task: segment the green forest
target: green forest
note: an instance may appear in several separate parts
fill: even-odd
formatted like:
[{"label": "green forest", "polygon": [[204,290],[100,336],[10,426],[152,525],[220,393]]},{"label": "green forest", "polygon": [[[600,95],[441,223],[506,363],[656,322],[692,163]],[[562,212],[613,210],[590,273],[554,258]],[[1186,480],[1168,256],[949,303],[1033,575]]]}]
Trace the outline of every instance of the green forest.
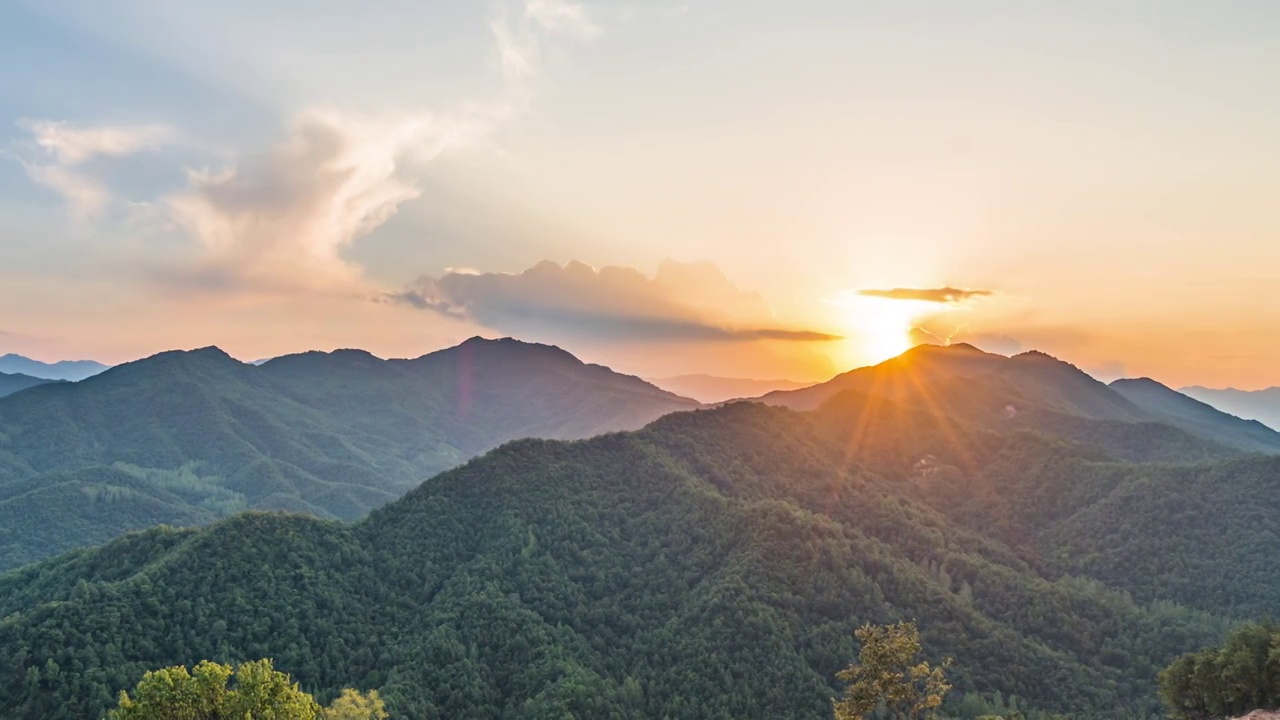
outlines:
[{"label": "green forest", "polygon": [[1270,619],[1261,622],[1248,624],[1233,631],[1221,646],[1207,648],[1181,656],[1159,675],[1160,693],[1175,720],[1206,720],[1229,716],[1243,716],[1258,708],[1280,708],[1280,626]]},{"label": "green forest", "polygon": [[[906,393],[842,391],[808,412],[747,402],[667,415],[640,430],[572,441],[519,439],[441,474],[354,523],[290,513],[245,511],[201,529],[157,527],[0,575],[0,705],[22,720],[101,717],[150,671],[208,660],[230,666],[269,657],[322,706],[349,688],[377,690],[392,718],[830,718],[845,670],[859,654],[858,628],[909,621],[919,626],[921,658],[945,670],[949,690],[939,710],[950,718],[1157,718],[1166,715],[1156,677],[1177,658],[1222,643],[1231,629],[1280,605],[1275,557],[1280,549],[1280,458],[1251,454],[1171,425],[1074,413],[1051,393],[1056,383],[1082,398],[1071,372],[1050,364],[1038,380],[941,376]],[[201,477],[195,469],[160,478],[123,464],[109,471],[180,491]]]},{"label": "green forest", "polygon": [[394,499],[431,476],[506,441],[522,437],[581,438],[608,431],[636,429],[666,413],[698,405],[629,376],[583,363],[559,348],[514,341],[476,339],[414,360],[385,360],[354,350],[284,356],[258,366],[238,362],[216,348],[166,353],[118,367],[81,382],[49,384],[0,398],[0,570],[9,569],[77,547],[100,544],[124,533],[161,524],[204,525],[243,509],[278,510],[351,521]]},{"label": "green forest", "polygon": [[[354,525],[290,515],[245,513],[203,530],[158,529],[128,536],[99,550],[78,551],[0,578],[0,703],[27,718],[77,718],[100,714],[147,670],[204,659],[226,662],[272,657],[323,702],[346,686],[379,689],[394,717],[819,717],[829,713],[838,671],[854,656],[853,630],[862,623],[918,620],[928,654],[953,657],[954,707],[984,714],[992,701],[1086,717],[1154,717],[1160,710],[1154,677],[1172,658],[1220,640],[1236,615],[1216,610],[1217,594],[1229,594],[1240,611],[1273,603],[1278,588],[1244,574],[1227,587],[1190,572],[1174,600],[1144,597],[1162,579],[1160,563],[1133,563],[1145,547],[1139,538],[1109,554],[1089,518],[1156,482],[1167,485],[1169,500],[1154,508],[1118,505],[1126,534],[1150,527],[1150,551],[1160,550],[1168,510],[1217,533],[1203,490],[1181,491],[1178,467],[1138,467],[1091,458],[1089,450],[1030,434],[953,436],[914,422],[914,436],[887,422],[850,458],[848,433],[861,426],[865,404],[852,402],[807,415],[749,404],[668,416],[642,431],[575,442],[520,440],[438,477]],[[933,457],[928,469],[894,477],[882,472],[906,446]],[[951,499],[961,483],[971,496],[1004,494],[1006,509],[989,516]],[[1274,540],[1260,536],[1237,550],[1267,565]],[[1221,562],[1212,546],[1178,558],[1187,569]],[[978,473],[951,463],[959,448]],[[997,478],[1019,481],[1020,493],[1007,493]],[[1258,484],[1272,484],[1259,466]]]}]

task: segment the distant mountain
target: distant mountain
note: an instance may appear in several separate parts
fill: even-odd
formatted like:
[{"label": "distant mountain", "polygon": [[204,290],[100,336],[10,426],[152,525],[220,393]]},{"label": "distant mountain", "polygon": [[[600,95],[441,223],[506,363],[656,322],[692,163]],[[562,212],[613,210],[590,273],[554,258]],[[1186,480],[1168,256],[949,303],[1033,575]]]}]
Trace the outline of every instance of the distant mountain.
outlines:
[{"label": "distant mountain", "polygon": [[43,379],[77,381],[96,375],[108,369],[107,365],[88,360],[60,361],[53,363],[46,363],[11,353],[0,357],[0,372],[23,374]]},{"label": "distant mountain", "polygon": [[1219,410],[1206,403],[1173,390],[1149,378],[1116,380],[1109,386],[1157,419],[1182,427],[1203,436],[1237,447],[1270,453],[1280,452],[1280,434],[1257,420],[1246,420]]},{"label": "distant mountain", "polygon": [[704,403],[715,403],[735,399],[754,397],[777,390],[788,390],[801,388],[811,384],[797,381],[722,377],[702,374],[693,374],[650,380],[653,384],[680,395],[692,398]]},{"label": "distant mountain", "polygon": [[[1070,402],[1049,391],[1060,384],[1090,394],[1097,390],[1054,363],[1033,356],[1012,367],[1010,380],[954,375],[932,392],[903,392],[900,401],[847,389],[807,414],[748,402],[665,416],[640,431],[575,441],[515,441],[431,480],[352,526],[289,515],[246,513],[202,530],[156,529],[0,576],[0,707],[16,720],[95,718],[148,669],[203,659],[270,658],[323,698],[346,686],[378,689],[396,718],[830,718],[837,671],[857,656],[852,631],[864,622],[918,621],[928,658],[954,657],[948,717],[972,720],[1017,706],[1026,717],[1129,718],[1162,716],[1155,694],[1155,673],[1175,656],[1217,642],[1236,618],[1275,611],[1280,594],[1280,458],[1229,455],[1194,464],[1123,463],[1105,449],[1123,443],[1176,450],[1197,438],[1159,423],[1085,418],[1067,404],[1109,416],[1133,411],[1107,393]],[[352,379],[406,370],[357,354],[294,356],[292,392],[346,397]],[[875,371],[885,387],[907,387],[916,368],[907,360]],[[990,409],[1064,421],[1060,428],[993,421]],[[552,349],[537,349],[529,367],[577,368]],[[450,363],[485,375],[484,345],[472,359],[452,352]],[[377,389],[371,399],[400,421],[404,404]],[[373,408],[356,408],[351,436],[371,420]],[[644,395],[653,391],[617,377],[607,380]],[[962,349],[961,364],[990,362]],[[350,374],[320,371],[336,363]],[[498,352],[525,356],[519,345]]]},{"label": "distant mountain", "polygon": [[20,374],[8,374],[0,372],[0,398],[28,388],[52,382],[51,380]]},{"label": "distant mountain", "polygon": [[1222,389],[1213,389],[1194,386],[1180,389],[1182,393],[1208,404],[1220,410],[1242,418],[1257,420],[1271,428],[1280,430],[1280,386],[1254,391],[1245,391],[1232,388]]},{"label": "distant mountain", "polygon": [[277,358],[260,366],[241,363],[216,348],[166,353],[111,369],[81,382],[43,385],[0,400],[0,568],[11,567],[77,546],[103,542],[123,532],[158,524],[197,525],[245,508],[299,511],[325,518],[356,519],[435,474],[514,438],[533,437],[572,439],[640,427],[668,412],[696,408],[697,403],[603,367],[585,364],[559,348],[515,341],[478,339],[412,360],[382,360],[362,351],[315,352]]},{"label": "distant mountain", "polygon": [[[1172,459],[1190,460],[1231,451],[1280,453],[1280,432],[1221,412],[1149,380],[1122,380],[1108,386],[1070,364],[1035,350],[1010,357],[986,353],[966,344],[949,346],[921,345],[878,365],[847,372],[828,382],[799,390],[771,392],[758,399],[764,403],[804,410],[815,408],[839,394],[852,391],[900,402],[925,402],[951,415],[995,427],[1012,425],[1098,443],[1127,460]],[[1080,423],[1081,418],[1108,422],[1106,433],[1091,438],[1101,425]],[[1137,434],[1147,439],[1147,446],[1136,445],[1127,439]],[[1158,424],[1163,428],[1134,426]]]}]

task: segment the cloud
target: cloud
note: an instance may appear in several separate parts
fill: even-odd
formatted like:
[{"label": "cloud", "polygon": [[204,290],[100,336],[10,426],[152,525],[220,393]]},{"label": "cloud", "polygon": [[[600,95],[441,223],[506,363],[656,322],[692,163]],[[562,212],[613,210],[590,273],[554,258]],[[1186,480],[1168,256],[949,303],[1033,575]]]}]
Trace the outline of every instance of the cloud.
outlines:
[{"label": "cloud", "polygon": [[163,201],[174,220],[200,243],[199,257],[188,267],[170,270],[180,284],[209,290],[247,288],[279,290],[310,289],[358,284],[361,270],[341,256],[342,250],[389,219],[403,202],[418,197],[420,191],[400,173],[404,159],[430,159],[454,142],[465,142],[480,128],[468,121],[447,121],[424,115],[376,119],[315,110],[300,114],[281,143],[231,169],[191,171],[187,188]]},{"label": "cloud", "polygon": [[864,296],[898,300],[908,300],[938,303],[952,303],[964,301],[972,298],[989,296],[994,293],[989,290],[979,290],[961,289],[950,287],[941,288],[912,288],[870,289],[860,290],[859,294]]},{"label": "cloud", "polygon": [[601,34],[603,30],[591,21],[583,5],[563,0],[528,0],[525,4],[525,15],[549,32],[562,32],[583,40],[589,40]]},{"label": "cloud", "polygon": [[175,140],[178,134],[169,126],[158,124],[122,126],[77,127],[67,123],[44,120],[23,119],[17,124],[30,132],[35,145],[62,165],[78,165],[98,156],[120,157],[149,149],[156,149]]},{"label": "cloud", "polygon": [[541,72],[540,49],[545,39],[558,34],[589,40],[600,32],[580,5],[562,0],[525,0],[517,13],[511,6],[491,24],[508,86],[505,95],[486,103],[469,103],[448,113],[402,113],[377,117],[314,108],[296,116],[284,138],[278,144],[227,169],[190,171],[188,188],[163,199],[170,217],[199,243],[197,256],[184,266],[163,268],[153,274],[167,287],[180,290],[294,292],[319,290],[367,294],[361,268],[342,256],[345,249],[392,218],[402,204],[422,195],[408,167],[431,160],[447,149],[474,144],[512,116],[528,98],[520,80]]},{"label": "cloud", "polygon": [[105,184],[87,167],[97,158],[118,158],[144,151],[156,150],[177,140],[179,134],[169,126],[158,124],[123,126],[77,126],[64,122],[45,120],[21,119],[17,124],[31,135],[18,157],[31,181],[49,188],[63,196],[77,216],[83,217],[98,213],[113,196]]},{"label": "cloud", "polygon": [[540,73],[542,68],[544,45],[543,36],[567,36],[582,41],[590,41],[603,33],[602,29],[591,20],[584,6],[565,0],[525,0],[521,12],[514,12],[509,8],[500,13],[489,25],[495,41],[503,74],[510,84],[517,86]]},{"label": "cloud", "polygon": [[403,291],[379,296],[380,301],[401,304],[475,322],[498,331],[580,340],[670,342],[690,341],[735,342],[762,340],[813,342],[836,340],[838,336],[810,330],[780,327],[773,321],[771,309],[760,295],[737,288],[714,263],[683,263],[667,260],[651,278],[634,268],[610,266],[598,270],[578,261],[562,266],[547,260],[519,274],[486,273],[482,274],[448,273],[438,279],[425,276]]}]

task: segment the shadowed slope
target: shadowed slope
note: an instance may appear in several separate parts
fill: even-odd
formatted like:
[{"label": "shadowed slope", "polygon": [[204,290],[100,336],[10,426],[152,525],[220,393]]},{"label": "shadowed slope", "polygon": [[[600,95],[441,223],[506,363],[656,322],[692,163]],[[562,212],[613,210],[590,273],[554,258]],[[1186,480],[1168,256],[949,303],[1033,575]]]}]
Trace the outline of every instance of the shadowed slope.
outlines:
[{"label": "shadowed slope", "polygon": [[28,388],[50,383],[55,381],[17,373],[9,374],[0,372],[0,398],[24,390]]}]

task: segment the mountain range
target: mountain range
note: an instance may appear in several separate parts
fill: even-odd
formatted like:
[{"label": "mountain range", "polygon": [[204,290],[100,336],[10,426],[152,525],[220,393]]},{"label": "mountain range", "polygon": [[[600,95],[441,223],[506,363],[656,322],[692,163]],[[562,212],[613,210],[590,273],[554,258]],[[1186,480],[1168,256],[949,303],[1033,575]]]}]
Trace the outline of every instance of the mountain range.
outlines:
[{"label": "mountain range", "polygon": [[1214,407],[1237,416],[1256,420],[1273,429],[1280,428],[1280,387],[1275,387],[1253,391],[1240,390],[1231,388],[1215,389],[1194,386],[1180,389],[1183,394],[1209,404]]},{"label": "mountain range", "polygon": [[717,403],[735,399],[752,398],[772,391],[797,389],[812,384],[790,380],[737,378],[700,374],[693,374],[655,379],[651,379],[652,383],[666,390],[707,403]]},{"label": "mountain range", "polygon": [[[649,425],[584,440],[511,441],[424,483],[353,524],[294,514],[245,512],[202,529],[152,529],[0,575],[0,704],[18,718],[95,718],[147,669],[204,658],[225,661],[271,657],[323,700],[345,686],[379,689],[396,718],[582,717],[829,718],[836,673],[856,655],[851,631],[864,622],[918,621],[930,659],[953,656],[951,716],[970,719],[1016,704],[1027,717],[1156,717],[1155,674],[1174,657],[1219,640],[1233,623],[1280,607],[1280,457],[1256,451],[1275,447],[1274,432],[1195,402],[1147,379],[1104,385],[1064,362],[1034,352],[1005,359],[966,346],[924,347],[815,387],[709,409],[547,347],[471,340],[431,360],[383,361],[355,352],[291,356],[253,369],[212,350],[159,356],[79,384],[30,389],[0,402],[5,458],[23,435],[11,404],[108,383],[96,398],[110,423],[72,403],[27,425],[49,441],[42,459],[140,479],[176,463],[202,463],[210,485],[261,500],[259,484],[324,511],[314,486],[329,463],[343,464],[345,484],[396,493],[444,447],[450,463],[533,426],[547,436],[582,437],[592,425]],[[106,508],[129,507],[131,485],[85,479],[74,491]],[[228,473],[247,457],[300,481],[285,494],[263,471],[238,484]],[[105,462],[123,452],[164,451],[149,472]],[[184,487],[166,477],[151,486]]]},{"label": "mountain range", "polygon": [[109,369],[107,365],[89,360],[66,360],[50,363],[35,360],[16,354],[10,353],[0,357],[0,373],[19,374],[50,380],[80,381]]},{"label": "mountain range", "polygon": [[277,358],[259,366],[238,362],[217,348],[167,353],[113,368],[81,382],[41,385],[0,399],[0,568],[9,568],[77,546],[100,543],[128,531],[160,524],[199,525],[247,508],[304,512],[321,518],[356,519],[440,472],[511,439],[531,437],[572,439],[639,427],[671,411],[694,408],[699,404],[599,366],[586,365],[561,349],[515,341],[475,339],[413,360],[382,360],[362,351],[315,352]]},{"label": "mountain range", "polygon": [[[1009,357],[984,352],[964,343],[950,346],[920,345],[880,365],[852,370],[827,382],[802,389],[770,392],[759,399],[764,403],[802,410],[813,409],[840,393],[852,390],[892,399],[936,405],[951,416],[961,415],[985,423],[1011,423],[1085,439],[1097,426],[1079,424],[1079,417],[1099,421],[1117,429],[1118,436],[1130,431],[1134,424],[1162,424],[1160,431],[1171,445],[1186,442],[1182,458],[1208,453],[1204,440],[1243,452],[1280,453],[1280,434],[1260,423],[1235,417],[1181,394],[1149,378],[1116,380],[1108,386],[1070,364],[1034,350]],[[1166,458],[1176,447],[1160,447],[1128,459]],[[992,403],[995,397],[1009,402]],[[1112,451],[1129,452],[1117,446]],[[965,400],[957,405],[956,396]],[[1093,439],[1105,444],[1106,438]]]}]

